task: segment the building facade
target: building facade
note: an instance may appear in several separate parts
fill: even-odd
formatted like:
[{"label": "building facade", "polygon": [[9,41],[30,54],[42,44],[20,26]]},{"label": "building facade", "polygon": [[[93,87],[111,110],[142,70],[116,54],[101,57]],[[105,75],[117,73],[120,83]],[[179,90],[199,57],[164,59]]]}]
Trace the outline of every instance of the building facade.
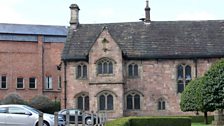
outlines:
[{"label": "building facade", "polygon": [[33,25],[11,24],[0,24],[0,99],[4,99],[8,95],[13,93],[17,94],[25,100],[29,100],[38,95],[45,95],[54,100],[60,100],[61,88],[61,71],[60,73],[61,53],[63,48],[67,33],[66,27],[62,26],[55,26]]},{"label": "building facade", "polygon": [[80,9],[76,4],[72,4],[70,8],[72,12],[69,30],[64,48],[62,57],[63,63],[62,67],[64,82],[62,86],[62,108],[78,108],[87,111],[103,111],[107,112],[109,117],[113,118],[133,115],[137,116],[148,115],[179,115],[186,114],[181,111],[179,106],[181,93],[187,85],[190,80],[202,76],[214,62],[224,57],[224,21],[220,20],[208,21],[150,21],[150,9],[147,3],[145,10],[146,15],[142,22],[111,23],[105,24],[80,24],[78,14]]}]

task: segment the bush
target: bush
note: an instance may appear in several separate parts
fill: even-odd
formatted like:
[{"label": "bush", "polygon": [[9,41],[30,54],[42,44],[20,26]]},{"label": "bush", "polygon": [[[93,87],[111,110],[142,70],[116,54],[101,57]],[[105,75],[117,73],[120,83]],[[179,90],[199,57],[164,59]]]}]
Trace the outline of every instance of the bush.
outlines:
[{"label": "bush", "polygon": [[106,126],[130,126],[130,121],[129,121],[131,117],[127,117],[125,118],[120,118],[112,121],[106,122]]},{"label": "bush", "polygon": [[146,117],[144,118],[134,118],[130,120],[131,124],[131,126],[147,126],[145,125],[150,126],[191,126],[191,119],[186,117]]},{"label": "bush", "polygon": [[21,98],[18,94],[13,93],[8,95],[2,100],[1,99],[1,104],[27,104],[27,102]]},{"label": "bush", "polygon": [[191,126],[191,118],[185,117],[130,117],[128,118],[122,118],[108,122],[107,124],[106,122],[106,126]]},{"label": "bush", "polygon": [[60,103],[59,101],[55,101],[53,102],[52,100],[47,97],[42,95],[39,95],[37,96],[32,99],[31,100],[29,104],[31,106],[41,111],[46,113],[50,113],[52,114],[56,111],[60,110]]},{"label": "bush", "polygon": [[[199,123],[204,122],[204,116],[188,116],[192,119],[192,123]],[[210,123],[214,120],[214,116],[208,116],[208,123]]]}]

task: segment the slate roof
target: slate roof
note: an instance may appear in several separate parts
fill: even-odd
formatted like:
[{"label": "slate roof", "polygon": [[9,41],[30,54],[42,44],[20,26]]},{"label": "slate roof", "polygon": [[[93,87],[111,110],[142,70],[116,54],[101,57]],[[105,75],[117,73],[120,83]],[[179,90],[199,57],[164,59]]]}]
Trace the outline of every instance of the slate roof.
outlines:
[{"label": "slate roof", "polygon": [[9,34],[21,34],[38,35],[49,35],[66,36],[67,34],[67,28],[65,26],[61,26],[45,25],[36,25],[20,24],[14,24],[0,23],[0,33]]},{"label": "slate roof", "polygon": [[43,42],[65,42],[66,40],[67,32],[67,28],[64,26],[60,26],[42,25],[36,25],[18,24],[10,24],[0,23],[0,40],[13,41],[33,42],[37,42],[37,36],[39,35],[43,35]]},{"label": "slate roof", "polygon": [[124,57],[128,59],[148,59],[171,58],[195,58],[218,57],[224,57],[224,20],[211,20],[209,21],[152,21],[151,24],[146,24],[143,22],[117,23],[101,24],[80,24],[76,31],[70,30],[68,34],[63,53],[62,58],[64,60],[88,60],[88,52],[100,33],[101,33],[104,27],[106,27],[113,38],[121,48]]}]

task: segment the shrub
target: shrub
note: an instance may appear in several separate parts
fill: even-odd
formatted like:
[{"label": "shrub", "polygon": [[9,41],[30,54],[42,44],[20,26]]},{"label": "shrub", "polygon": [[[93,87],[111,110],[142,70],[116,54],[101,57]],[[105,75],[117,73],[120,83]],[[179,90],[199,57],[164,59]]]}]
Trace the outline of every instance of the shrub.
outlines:
[{"label": "shrub", "polygon": [[31,106],[43,112],[48,113],[52,113],[52,114],[56,111],[60,110],[60,102],[58,101],[54,101],[54,102],[50,99],[48,97],[41,95],[39,95],[37,96],[32,99],[31,100],[29,104]]},{"label": "shrub", "polygon": [[106,126],[191,126],[191,118],[187,117],[131,117],[127,118],[122,118],[108,122],[107,121]]},{"label": "shrub", "polygon": [[129,118],[127,117],[125,118],[121,118],[111,121],[107,122],[106,125],[107,126],[130,126],[130,120],[129,122],[130,118],[129,116]]},{"label": "shrub", "polygon": [[191,119],[186,117],[147,117],[143,118],[134,118],[130,120],[131,124],[131,126],[191,126]]},{"label": "shrub", "polygon": [[21,98],[18,94],[14,93],[7,95],[1,102],[1,104],[27,104],[27,102]]}]

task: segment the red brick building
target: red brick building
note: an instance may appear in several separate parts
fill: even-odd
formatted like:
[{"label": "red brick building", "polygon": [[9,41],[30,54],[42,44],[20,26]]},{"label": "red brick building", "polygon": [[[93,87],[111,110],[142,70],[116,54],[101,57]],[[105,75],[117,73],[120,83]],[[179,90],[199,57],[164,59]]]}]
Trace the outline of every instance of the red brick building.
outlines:
[{"label": "red brick building", "polygon": [[38,95],[45,95],[49,96],[52,100],[55,99],[60,100],[61,86],[61,76],[60,71],[57,69],[61,62],[61,53],[64,46],[64,42],[66,38],[67,33],[67,29],[63,26],[55,26],[33,25],[11,24],[0,24],[0,99],[2,99],[7,95],[12,93],[16,93],[24,99],[28,100]]},{"label": "red brick building", "polygon": [[175,115],[186,114],[181,111],[179,106],[181,93],[187,85],[189,81],[203,75],[216,60],[224,57],[224,20],[202,21],[150,21],[150,9],[148,3],[145,9],[146,17],[142,19],[144,21],[138,22],[110,23],[106,24],[80,24],[78,14],[80,9],[75,3],[70,6],[72,12],[69,30],[64,48],[62,57],[63,63],[63,76],[65,80],[62,86],[62,107],[67,108],[77,108],[88,111],[106,111],[110,118],[132,115],[138,116],[145,115]]}]

